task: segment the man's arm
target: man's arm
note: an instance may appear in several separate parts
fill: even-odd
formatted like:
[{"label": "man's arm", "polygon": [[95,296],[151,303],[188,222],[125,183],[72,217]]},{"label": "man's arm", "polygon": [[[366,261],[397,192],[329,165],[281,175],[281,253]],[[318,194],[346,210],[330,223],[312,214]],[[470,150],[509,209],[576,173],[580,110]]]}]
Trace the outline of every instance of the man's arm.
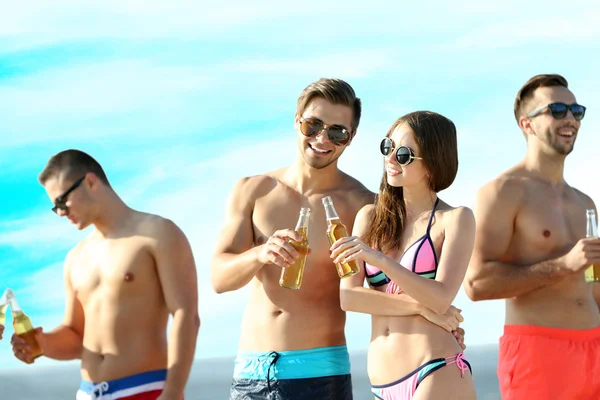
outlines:
[{"label": "man's arm", "polygon": [[593,293],[595,301],[598,306],[600,312],[600,284],[596,283],[593,284]]},{"label": "man's arm", "polygon": [[257,248],[253,247],[252,213],[254,206],[253,191],[250,187],[253,183],[251,178],[243,178],[237,182],[232,191],[228,203],[224,225],[217,242],[215,254],[211,266],[211,282],[216,293],[222,293],[239,289],[248,284],[263,265],[257,258]]},{"label": "man's arm", "polygon": [[189,243],[183,232],[172,222],[166,219],[159,222],[156,230],[155,257],[159,277],[166,305],[173,318],[168,347],[168,372],[161,399],[174,399],[178,400],[182,398],[194,358],[197,338],[200,326],[200,319],[198,313],[198,287],[196,267]]},{"label": "man's arm", "polygon": [[[53,330],[47,333],[42,332],[42,327],[36,328],[36,337],[39,344],[46,357],[57,360],[67,360],[80,359],[83,347],[84,323],[85,319],[82,305],[77,298],[73,289],[70,278],[72,266],[78,250],[79,245],[68,253],[65,260],[64,271],[64,279],[66,299],[64,316],[61,324]],[[18,359],[27,363],[33,363],[29,349],[22,338],[14,335],[11,341],[13,347],[13,351]]]},{"label": "man's arm", "polygon": [[[596,205],[592,198],[585,194],[579,191],[578,191],[582,196],[587,204],[586,208],[588,209],[592,209],[595,211],[596,217],[596,224],[598,227],[598,220],[599,218]],[[592,286],[593,295],[596,303],[598,306],[600,312],[600,283],[593,283]]]},{"label": "man's arm", "polygon": [[284,229],[274,232],[264,244],[254,246],[254,238],[252,216],[255,202],[256,192],[263,187],[267,190],[273,185],[273,179],[267,176],[257,176],[259,177],[244,178],[237,182],[230,196],[228,205],[225,225],[220,234],[211,266],[211,281],[216,294],[239,289],[248,284],[262,267],[267,264],[273,264],[284,268],[292,264],[299,255],[297,251],[288,243],[288,239],[299,241],[303,238],[292,229]]},{"label": "man's arm", "polygon": [[72,266],[73,254],[69,253],[65,262],[65,272],[64,280],[66,292],[66,304],[65,315],[62,324],[51,332],[42,335],[39,341],[45,354],[45,356],[56,360],[65,360],[80,359],[82,354],[83,348],[84,324],[85,318],[83,308],[81,304],[77,298],[70,279]]},{"label": "man's arm", "polygon": [[479,190],[475,207],[476,231],[475,245],[469,268],[464,283],[464,287],[467,294],[473,301],[512,298],[555,283],[572,273],[564,265],[562,257],[554,258],[533,264],[525,264],[519,265],[501,261],[508,250],[513,237],[515,223],[520,207],[525,196],[525,190],[521,181],[500,178],[491,182]]}]

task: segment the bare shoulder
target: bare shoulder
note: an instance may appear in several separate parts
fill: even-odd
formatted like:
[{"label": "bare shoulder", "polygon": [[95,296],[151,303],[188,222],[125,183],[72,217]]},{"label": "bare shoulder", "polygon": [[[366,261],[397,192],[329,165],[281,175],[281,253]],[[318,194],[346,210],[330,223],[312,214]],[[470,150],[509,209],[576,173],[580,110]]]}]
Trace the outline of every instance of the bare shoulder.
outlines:
[{"label": "bare shoulder", "polygon": [[82,252],[86,245],[89,240],[88,238],[84,238],[83,240],[79,242],[67,252],[66,259],[65,257],[66,262],[71,262]]},{"label": "bare shoulder", "polygon": [[595,203],[591,197],[583,192],[575,188],[571,187],[576,195],[578,197],[579,197],[584,204],[587,210],[588,209],[596,209],[596,207]]},{"label": "bare shoulder", "polygon": [[161,260],[158,265],[168,265],[175,263],[185,265],[194,265],[193,257],[193,253],[190,242],[184,232],[175,222],[168,218],[153,214],[139,212],[134,218],[137,219],[137,224],[131,224],[137,227],[133,233],[144,238],[140,248],[149,250],[156,260]]},{"label": "bare shoulder", "polygon": [[340,189],[346,193],[347,198],[351,204],[355,205],[357,210],[361,210],[366,205],[373,205],[376,198],[376,194],[372,192],[363,184],[355,178],[341,171],[342,178],[340,184]]},{"label": "bare shoulder", "polygon": [[527,185],[528,179],[517,169],[512,169],[500,175],[480,188],[477,193],[478,201],[490,202],[495,204],[502,203],[517,203],[523,200],[527,191]]},{"label": "bare shoulder", "polygon": [[372,219],[374,215],[376,208],[375,204],[366,204],[358,211],[356,216],[356,220],[362,222],[370,222]]},{"label": "bare shoulder", "polygon": [[76,263],[79,256],[84,250],[87,243],[89,239],[85,238],[68,251],[65,257],[64,264],[64,269],[65,273],[69,273],[69,272],[73,267]]},{"label": "bare shoulder", "polygon": [[286,186],[283,179],[287,168],[283,168],[263,174],[243,177],[236,182],[231,192],[229,200],[230,207],[235,207],[235,205],[249,207],[251,208],[257,199],[265,196],[279,187]]},{"label": "bare shoulder", "polygon": [[445,228],[449,227],[463,229],[469,229],[475,227],[475,218],[474,213],[471,208],[464,206],[457,206],[455,207],[445,204],[445,207],[440,210],[443,214],[444,226]]},{"label": "bare shoulder", "polygon": [[187,240],[181,228],[172,220],[155,214],[145,213],[140,212],[137,216],[138,223],[136,224],[138,233],[151,239],[161,241],[165,240],[182,239]]},{"label": "bare shoulder", "polygon": [[357,231],[364,232],[373,220],[375,213],[376,208],[374,204],[366,204],[357,212],[354,223],[354,227]]},{"label": "bare shoulder", "polygon": [[268,190],[281,183],[279,177],[282,170],[278,170],[263,174],[259,175],[247,176],[242,178],[237,181],[236,186],[240,189],[249,193],[253,193],[267,189]]}]

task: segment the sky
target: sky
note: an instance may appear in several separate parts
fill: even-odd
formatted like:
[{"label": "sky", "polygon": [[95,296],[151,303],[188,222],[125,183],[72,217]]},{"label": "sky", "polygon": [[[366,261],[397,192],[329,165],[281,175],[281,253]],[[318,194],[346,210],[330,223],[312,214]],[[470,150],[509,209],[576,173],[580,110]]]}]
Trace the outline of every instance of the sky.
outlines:
[{"label": "sky", "polygon": [[[66,253],[90,231],[78,232],[66,220],[56,217],[37,177],[50,156],[69,147],[87,151],[102,164],[115,190],[131,207],[170,218],[182,228],[192,245],[198,269],[199,306],[202,324],[195,358],[235,355],[248,289],[216,296],[209,283],[209,266],[216,238],[224,220],[225,200],[237,179],[290,165],[296,154],[294,116],[297,97],[306,85],[324,76],[348,80],[363,102],[363,115],[357,137],[340,159],[340,168],[377,192],[382,169],[378,143],[394,120],[407,112],[427,109],[448,116],[458,127],[460,168],[455,183],[439,195],[450,204],[471,206],[478,188],[523,158],[526,143],[511,114],[515,95],[526,80],[539,73],[560,73],[566,77],[579,102],[589,108],[574,149],[565,166],[566,181],[600,201],[600,187],[587,173],[596,169],[599,140],[600,46],[600,5],[592,1],[581,1],[576,9],[557,1],[501,2],[462,1],[462,5],[440,1],[403,4],[373,0],[338,3],[312,0],[292,3],[259,0],[252,2],[142,2],[58,0],[50,3],[27,1],[4,5],[0,18],[0,204],[0,292],[9,286],[34,324],[49,330],[61,322],[64,300],[62,265]],[[504,309],[502,301],[472,303],[461,290],[454,304],[463,309],[467,345],[496,343],[502,332]],[[366,349],[370,335],[370,316],[348,313],[347,332],[349,350]],[[12,358],[9,341],[0,342],[0,369],[25,367]],[[41,359],[28,369],[49,366],[57,361]],[[5,337],[13,333],[9,325]]]}]

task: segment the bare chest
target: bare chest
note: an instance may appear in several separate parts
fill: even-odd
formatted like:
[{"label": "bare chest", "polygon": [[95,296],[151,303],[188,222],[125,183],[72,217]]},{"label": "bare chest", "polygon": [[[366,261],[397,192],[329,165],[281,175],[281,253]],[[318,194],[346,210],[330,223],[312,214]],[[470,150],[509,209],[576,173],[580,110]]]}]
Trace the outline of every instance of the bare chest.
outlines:
[{"label": "bare chest", "polygon": [[91,296],[97,293],[108,296],[121,298],[129,296],[137,296],[148,290],[148,286],[156,281],[156,276],[154,260],[146,243],[142,240],[128,238],[113,240],[92,241],[86,244],[79,253],[71,269],[71,283],[79,299],[84,302]]},{"label": "bare chest", "polygon": [[580,239],[586,236],[586,206],[580,197],[572,191],[561,194],[542,188],[538,188],[528,193],[528,198],[519,213],[515,222],[515,242],[512,246],[521,253],[527,252],[533,256],[540,254],[546,255],[561,251],[573,245]]}]

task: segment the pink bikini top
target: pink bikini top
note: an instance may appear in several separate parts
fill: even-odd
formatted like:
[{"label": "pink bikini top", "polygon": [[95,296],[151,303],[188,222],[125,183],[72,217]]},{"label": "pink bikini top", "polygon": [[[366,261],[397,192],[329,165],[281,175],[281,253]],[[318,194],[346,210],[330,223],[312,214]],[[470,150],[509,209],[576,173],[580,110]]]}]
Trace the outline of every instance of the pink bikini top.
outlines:
[{"label": "pink bikini top", "polygon": [[[435,279],[438,265],[438,261],[430,234],[431,225],[439,199],[436,198],[427,227],[426,233],[407,248],[400,259],[400,264],[406,268],[417,274],[431,279]],[[389,284],[386,289],[386,293],[401,293],[401,289],[392,281],[378,268],[365,263],[364,267],[367,280],[370,286],[375,287],[381,286]]]}]

